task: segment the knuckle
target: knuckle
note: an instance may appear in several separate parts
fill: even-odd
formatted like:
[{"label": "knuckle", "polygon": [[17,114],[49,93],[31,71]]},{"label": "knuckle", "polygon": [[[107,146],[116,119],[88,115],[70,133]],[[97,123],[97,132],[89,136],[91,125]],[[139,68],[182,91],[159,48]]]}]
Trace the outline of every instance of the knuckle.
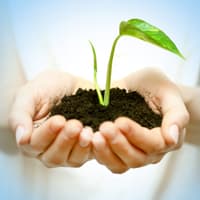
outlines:
[{"label": "knuckle", "polygon": [[162,156],[161,158],[157,158],[159,159],[153,161],[152,164],[156,164],[160,162],[162,160]]},{"label": "knuckle", "polygon": [[67,122],[67,123],[64,128],[62,134],[63,139],[67,141],[68,140],[70,139],[68,138],[75,138],[79,135],[81,130],[80,126],[77,126],[71,123],[72,122]]},{"label": "knuckle", "polygon": [[110,171],[115,174],[121,174],[127,171],[129,169],[126,167],[123,167],[119,168],[109,168]]},{"label": "knuckle", "polygon": [[[123,145],[122,141],[118,138],[113,138],[115,139],[110,139],[110,144],[111,142],[112,146],[117,147],[123,147]],[[129,154],[129,152],[127,148],[122,149],[128,154]]]},{"label": "knuckle", "polygon": [[160,162],[164,156],[166,154],[159,154],[161,155],[153,156],[154,157],[150,158],[151,162],[151,164],[156,164]]},{"label": "knuckle", "polygon": [[60,157],[56,156],[55,156],[51,158],[47,158],[46,156],[42,156],[40,159],[43,164],[47,167],[50,168],[54,167],[63,166],[63,162],[64,163],[62,159]]},{"label": "knuckle", "polygon": [[69,141],[69,137],[66,132],[63,132],[61,133],[59,139],[60,137],[60,141],[61,145],[63,143],[65,143]]},{"label": "knuckle", "polygon": [[144,166],[144,163],[138,161],[136,162],[132,162],[127,165],[131,168],[138,168]]},{"label": "knuckle", "polygon": [[164,147],[163,143],[159,142],[157,142],[153,144],[149,149],[147,153],[150,154],[159,153],[163,151]]},{"label": "knuckle", "polygon": [[59,158],[58,156],[54,156],[53,158],[48,161],[48,163],[49,163],[55,166],[59,166],[63,165],[64,161],[63,163],[63,159]]},{"label": "knuckle", "polygon": [[68,165],[72,167],[80,167],[88,160],[83,158],[83,157],[80,159],[77,158],[73,156],[70,156],[70,157],[67,162]]},{"label": "knuckle", "polygon": [[142,158],[138,159],[134,159],[129,162],[128,165],[130,168],[138,168],[143,166],[146,165],[146,159],[145,158]]},{"label": "knuckle", "polygon": [[80,167],[85,163],[82,163],[74,161],[69,161],[67,162],[68,166],[76,168]]}]

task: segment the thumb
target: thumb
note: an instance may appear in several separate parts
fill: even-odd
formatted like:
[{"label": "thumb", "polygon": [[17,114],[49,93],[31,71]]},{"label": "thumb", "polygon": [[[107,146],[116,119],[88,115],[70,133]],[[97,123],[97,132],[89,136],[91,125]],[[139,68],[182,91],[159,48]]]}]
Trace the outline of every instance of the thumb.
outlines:
[{"label": "thumb", "polygon": [[32,119],[34,115],[34,110],[35,108],[34,103],[34,99],[29,92],[28,93],[25,87],[21,89],[15,98],[11,111],[9,115],[8,122],[9,126],[14,133],[15,133],[17,144],[20,145],[28,144],[29,143],[33,127],[33,123]]},{"label": "thumb", "polygon": [[22,110],[16,110],[18,109],[14,110],[11,112],[8,123],[12,130],[15,134],[17,144],[20,145],[24,145],[29,143],[31,136],[33,124],[31,115],[27,112]]},{"label": "thumb", "polygon": [[185,130],[184,130],[186,126],[189,121],[189,114],[185,106],[181,97],[178,93],[174,93],[169,95],[163,99],[162,106],[163,119],[161,128],[163,135],[164,138],[167,144],[171,146],[172,145],[176,145],[181,140],[184,138],[184,134]]}]

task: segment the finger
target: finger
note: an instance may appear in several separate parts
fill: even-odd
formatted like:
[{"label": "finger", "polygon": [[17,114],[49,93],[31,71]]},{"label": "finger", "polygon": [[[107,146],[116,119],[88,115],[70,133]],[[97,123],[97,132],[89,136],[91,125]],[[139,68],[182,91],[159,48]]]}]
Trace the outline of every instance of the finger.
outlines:
[{"label": "finger", "polygon": [[164,137],[166,142],[169,146],[173,146],[177,144],[178,143],[180,138],[182,138],[183,131],[187,124],[189,120],[189,115],[181,97],[177,91],[171,92],[169,92],[165,91],[165,94],[162,99],[161,104],[163,116],[162,127],[161,125],[163,136]]},{"label": "finger", "polygon": [[12,113],[12,117],[11,115],[9,119],[9,124],[13,124],[10,126],[14,127],[11,129],[14,130],[15,135],[16,139],[17,145],[24,145],[29,143],[30,141],[31,136],[33,128],[32,130],[32,126],[33,126],[31,115],[30,117],[30,114],[25,111],[16,111],[16,114]]},{"label": "finger", "polygon": [[176,145],[170,149],[176,150],[180,148],[181,148],[181,147],[183,144],[185,139],[186,133],[186,129],[185,127],[179,135],[178,141]]},{"label": "finger", "polygon": [[146,154],[139,149],[133,145],[130,144],[127,139],[120,131],[112,122],[104,122],[100,127],[100,133],[106,138],[109,145],[114,153],[130,168],[134,168],[138,167],[143,166],[146,164],[147,157]]},{"label": "finger", "polygon": [[71,152],[74,146],[74,145],[77,141],[80,133],[82,129],[82,124],[77,120],[70,120],[68,121],[67,121],[64,127],[58,135],[55,140],[49,147],[40,157],[41,161],[47,166],[49,167],[60,166],[64,166],[66,165]]},{"label": "finger", "polygon": [[165,154],[166,156],[166,153],[162,153],[160,154],[149,156],[149,158],[148,159],[150,164],[155,164],[159,163],[163,158]]},{"label": "finger", "polygon": [[31,134],[32,132],[32,120],[34,113],[34,104],[33,100],[32,95],[27,88],[28,87],[22,87],[15,98],[8,120],[9,125],[14,133],[16,134],[16,140],[18,145],[21,145],[29,143]]},{"label": "finger", "polygon": [[33,156],[36,156],[45,151],[49,146],[55,139],[56,138],[58,133],[64,128],[66,121],[64,117],[58,115],[50,118],[46,121],[39,127],[34,130],[32,134],[30,142],[28,145],[24,145],[23,149],[27,152]]},{"label": "finger", "polygon": [[68,159],[69,164],[75,166],[80,166],[88,160],[90,155],[91,147],[91,143],[93,135],[92,129],[90,127],[86,127],[84,128],[83,128],[79,136],[79,139],[73,148],[73,149]]},{"label": "finger", "polygon": [[114,173],[120,173],[124,172],[128,169],[126,165],[111,151],[107,143],[106,142],[105,138],[98,132],[96,132],[93,137],[93,141],[92,139],[93,145],[93,152],[96,159],[99,163],[104,165]]},{"label": "finger", "polygon": [[163,152],[167,147],[167,146],[162,135],[161,130],[160,128],[155,128],[151,130],[148,129],[139,125],[139,124],[128,118],[124,117],[121,117],[117,119],[116,118],[115,123],[116,127],[121,131],[130,143],[139,149],[148,154],[153,154]]}]

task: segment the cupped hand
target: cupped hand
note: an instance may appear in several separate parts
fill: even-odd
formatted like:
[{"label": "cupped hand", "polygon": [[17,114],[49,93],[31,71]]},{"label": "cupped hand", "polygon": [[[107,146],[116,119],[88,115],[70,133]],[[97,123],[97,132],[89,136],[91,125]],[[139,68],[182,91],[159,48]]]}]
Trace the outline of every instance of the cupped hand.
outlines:
[{"label": "cupped hand", "polygon": [[89,159],[91,150],[92,129],[88,127],[83,127],[82,123],[76,119],[72,120],[65,120],[62,116],[56,115],[58,116],[49,117],[49,113],[53,105],[57,104],[64,95],[72,95],[79,87],[84,88],[91,88],[91,83],[82,79],[63,72],[53,70],[49,70],[42,73],[33,80],[28,82],[19,90],[16,96],[10,113],[9,122],[10,126],[15,133],[18,146],[26,155],[36,157],[42,161],[47,167],[64,166],[71,166],[75,167],[80,166]]},{"label": "cupped hand", "polygon": [[114,173],[121,173],[126,171],[131,168],[141,167],[150,164],[159,162],[163,157],[167,153],[181,147],[183,143],[185,134],[185,128],[189,120],[189,115],[187,111],[182,97],[178,87],[161,72],[153,68],[147,68],[131,74],[117,83],[128,90],[136,91],[140,93],[145,99],[154,112],[162,114],[163,118],[161,127],[150,129],[143,127],[129,118],[121,117],[112,122],[105,122],[100,126],[99,131],[94,134],[93,140],[93,149],[94,155],[98,162],[104,165]]}]

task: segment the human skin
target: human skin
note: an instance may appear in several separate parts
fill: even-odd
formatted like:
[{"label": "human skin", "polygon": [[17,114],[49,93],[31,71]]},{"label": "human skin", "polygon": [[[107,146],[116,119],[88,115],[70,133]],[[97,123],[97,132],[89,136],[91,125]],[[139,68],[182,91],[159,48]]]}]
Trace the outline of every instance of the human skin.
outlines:
[{"label": "human skin", "polygon": [[49,111],[54,104],[59,102],[60,99],[65,95],[72,95],[78,87],[92,88],[89,82],[80,78],[70,75],[70,74],[58,71],[50,70],[51,71],[46,71],[37,76],[34,80],[30,81],[20,88],[15,98],[9,117],[9,123],[12,130],[16,135],[17,146],[26,155],[37,158],[42,161],[44,165],[48,167],[65,166],[78,167],[85,163],[89,159],[92,145],[91,146],[92,130],[90,127],[84,127],[81,122],[75,119],[69,120],[65,120],[64,117],[58,115],[48,118]]},{"label": "human skin", "polygon": [[200,146],[200,109],[199,105],[200,93],[200,88],[198,87],[191,87],[182,85],[178,85],[179,89],[181,93],[188,111],[189,111],[190,115],[190,120],[186,128],[187,128],[186,140],[185,141],[193,145],[197,145]]},{"label": "human skin", "polygon": [[[197,124],[199,118],[199,114],[193,114],[199,109],[194,109],[195,104],[193,99],[196,93],[192,93],[190,99],[188,96],[190,89],[176,85],[172,82],[161,72],[155,69],[149,68],[134,73],[117,82],[118,86],[132,90],[136,90],[141,93],[154,111],[162,113],[163,117],[162,127],[156,128],[150,130],[141,126],[133,121],[125,117],[118,118],[113,122],[104,122],[100,127],[98,132],[94,133],[90,127],[83,127],[81,122],[75,119],[66,121],[62,116],[56,116],[46,119],[53,103],[58,102],[65,94],[69,95],[75,92],[78,87],[92,88],[91,83],[74,76],[61,72],[45,72],[41,74],[34,80],[24,85],[19,91],[15,99],[9,119],[13,132],[16,132],[18,146],[25,154],[35,157],[40,160],[48,167],[66,166],[77,167],[82,165],[92,157],[105,166],[114,173],[121,173],[126,171],[131,168],[140,167],[149,164],[159,162],[165,154],[178,148],[183,144],[185,128]],[[34,128],[35,121],[42,120],[40,127]],[[195,117],[188,126],[189,118],[189,114]]]},{"label": "human skin", "polygon": [[[98,132],[93,136],[93,151],[96,159],[102,164],[115,173],[121,173],[126,171],[131,168],[139,167],[158,162],[162,159],[165,154],[173,150],[180,148],[183,143],[185,135],[185,129],[189,121],[189,115],[185,104],[187,101],[183,96],[180,89],[162,73],[156,69],[152,68],[148,68],[129,75],[117,83],[117,85],[121,83],[123,88],[127,88],[129,90],[135,90],[145,97],[145,100],[154,111],[162,114],[163,118],[161,127],[150,129],[141,126],[135,122],[125,117],[121,117],[112,122],[106,122],[101,125]],[[182,91],[184,94],[185,90]]]}]

